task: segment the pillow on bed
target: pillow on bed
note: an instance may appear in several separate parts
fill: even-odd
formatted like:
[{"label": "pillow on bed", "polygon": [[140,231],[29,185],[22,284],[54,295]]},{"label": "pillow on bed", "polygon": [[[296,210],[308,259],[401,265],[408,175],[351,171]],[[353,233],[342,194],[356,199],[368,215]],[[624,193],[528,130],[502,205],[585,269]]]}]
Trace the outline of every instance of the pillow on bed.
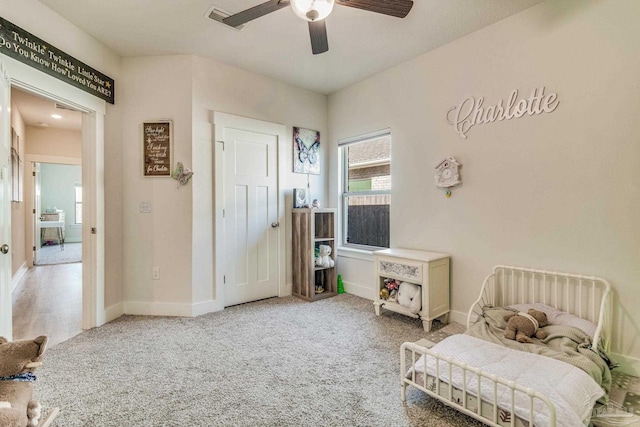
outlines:
[{"label": "pillow on bed", "polygon": [[540,303],[534,303],[532,304],[520,304],[512,305],[508,307],[519,311],[527,312],[531,308],[542,311],[546,314],[550,324],[563,325],[576,327],[586,333],[593,339],[597,328],[597,325],[590,321],[569,313],[563,311],[557,308]]}]

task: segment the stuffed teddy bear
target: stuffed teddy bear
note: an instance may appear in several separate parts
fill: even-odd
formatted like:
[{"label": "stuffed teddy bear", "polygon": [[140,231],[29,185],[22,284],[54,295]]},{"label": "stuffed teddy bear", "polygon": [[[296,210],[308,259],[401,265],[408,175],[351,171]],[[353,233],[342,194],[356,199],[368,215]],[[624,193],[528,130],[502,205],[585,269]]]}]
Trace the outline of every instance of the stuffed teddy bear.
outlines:
[{"label": "stuffed teddy bear", "polygon": [[43,354],[48,340],[46,336],[40,336],[32,340],[24,340],[9,342],[4,338],[0,336],[0,427],[33,427],[38,426],[41,416],[41,407],[39,402],[33,400],[33,383],[35,379],[33,372],[36,368],[42,365]]},{"label": "stuffed teddy bear", "polygon": [[421,304],[422,300],[421,295],[421,286],[412,283],[406,282],[401,282],[398,289],[397,294],[397,302],[401,305],[409,309],[411,313],[416,314],[421,310]]},{"label": "stuffed teddy bear", "polygon": [[332,250],[331,246],[327,245],[319,245],[319,255],[316,261],[316,265],[320,267],[334,267],[334,260],[330,256]]},{"label": "stuffed teddy bear", "polygon": [[541,328],[549,324],[546,314],[544,312],[533,309],[529,309],[527,313],[520,312],[506,315],[503,320],[508,320],[504,335],[507,339],[517,340],[518,342],[525,343],[529,343],[533,342],[531,338],[533,336],[539,339],[543,339],[547,337],[547,334]]}]

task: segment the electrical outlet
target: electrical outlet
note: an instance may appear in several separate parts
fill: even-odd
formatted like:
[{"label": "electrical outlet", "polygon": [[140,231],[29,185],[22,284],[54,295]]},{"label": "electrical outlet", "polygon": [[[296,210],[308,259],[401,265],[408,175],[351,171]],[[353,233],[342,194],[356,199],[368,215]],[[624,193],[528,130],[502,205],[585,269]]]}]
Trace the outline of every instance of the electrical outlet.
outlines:
[{"label": "electrical outlet", "polygon": [[155,280],[159,280],[160,278],[160,268],[158,267],[153,267],[152,272],[152,279]]},{"label": "electrical outlet", "polygon": [[152,207],[151,202],[142,201],[144,202],[140,202],[139,209],[140,213],[151,213],[152,209]]}]

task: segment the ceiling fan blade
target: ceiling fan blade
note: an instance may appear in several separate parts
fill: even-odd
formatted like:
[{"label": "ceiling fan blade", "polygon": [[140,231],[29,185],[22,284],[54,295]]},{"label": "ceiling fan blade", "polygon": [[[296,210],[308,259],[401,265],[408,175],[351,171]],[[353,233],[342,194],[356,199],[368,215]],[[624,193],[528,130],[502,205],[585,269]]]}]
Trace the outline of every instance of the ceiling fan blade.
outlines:
[{"label": "ceiling fan blade", "polygon": [[235,27],[241,25],[272,12],[276,11],[282,8],[289,6],[290,2],[289,0],[270,0],[248,9],[235,14],[223,19],[222,22],[230,26]]},{"label": "ceiling fan blade", "polygon": [[325,21],[324,19],[319,21],[314,21],[308,22],[309,29],[312,49],[314,55],[323,53],[328,51],[328,42]]},{"label": "ceiling fan blade", "polygon": [[410,11],[413,5],[413,0],[336,0],[336,4],[352,7],[378,13],[392,16],[400,18],[404,18]]}]

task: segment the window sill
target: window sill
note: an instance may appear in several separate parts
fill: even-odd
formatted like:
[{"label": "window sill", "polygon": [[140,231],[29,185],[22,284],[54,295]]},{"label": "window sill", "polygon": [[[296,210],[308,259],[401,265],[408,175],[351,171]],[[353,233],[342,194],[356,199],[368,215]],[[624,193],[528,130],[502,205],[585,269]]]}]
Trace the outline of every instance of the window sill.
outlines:
[{"label": "window sill", "polygon": [[340,246],[337,250],[338,256],[341,257],[349,258],[373,262],[374,258],[373,256],[373,252],[380,249],[364,249],[345,246]]}]

